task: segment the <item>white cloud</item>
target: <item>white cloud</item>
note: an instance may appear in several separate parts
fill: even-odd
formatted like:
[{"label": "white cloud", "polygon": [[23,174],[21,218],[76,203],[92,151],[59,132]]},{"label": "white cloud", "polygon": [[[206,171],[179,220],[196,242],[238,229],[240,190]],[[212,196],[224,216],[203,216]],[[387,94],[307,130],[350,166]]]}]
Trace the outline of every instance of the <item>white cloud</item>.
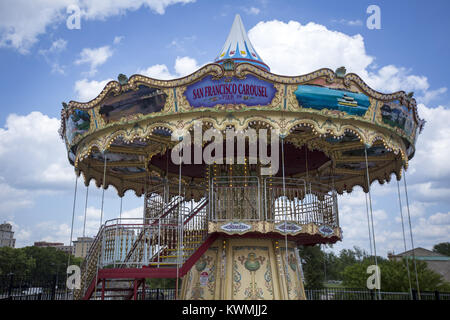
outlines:
[{"label": "white cloud", "polygon": [[195,0],[125,0],[119,1],[99,0],[95,1],[83,0],[81,3],[81,7],[84,12],[84,16],[88,19],[104,19],[110,16],[121,15],[125,14],[128,11],[133,11],[137,10],[143,6],[148,8],[158,14],[164,14],[167,7],[179,3],[183,4],[195,2]]},{"label": "white cloud", "polygon": [[157,64],[149,67],[146,69],[142,69],[138,71],[138,74],[141,74],[152,78],[164,80],[167,80],[176,78],[176,75],[171,74],[166,65],[161,64]]},{"label": "white cloud", "polygon": [[121,43],[124,38],[124,36],[115,36],[113,41],[114,42],[112,43],[116,45]]},{"label": "white cloud", "polygon": [[397,67],[393,65],[389,65],[381,68],[375,73],[370,72],[367,74],[367,78],[364,78],[364,72],[362,73],[364,79],[369,85],[378,90],[386,92],[394,92],[403,90],[407,92],[410,91],[424,91],[428,90],[429,86],[427,77],[423,76],[411,75],[409,70],[402,68]]},{"label": "white cloud", "polygon": [[74,89],[76,93],[77,97],[77,99],[81,102],[86,102],[91,100],[98,96],[99,93],[101,92],[108,82],[112,80],[113,79],[108,79],[101,81],[82,79],[83,80],[80,80],[76,81]]},{"label": "white cloud", "polygon": [[143,206],[141,206],[130,210],[124,211],[122,214],[122,218],[127,219],[142,219],[143,215]]},{"label": "white cloud", "polygon": [[450,225],[450,212],[446,212],[448,213],[437,213],[431,216],[430,216],[428,220],[430,224],[435,225]]},{"label": "white cloud", "polygon": [[[426,213],[427,208],[431,205],[428,203],[417,201],[413,201],[413,202],[409,204],[409,210],[410,216],[414,218],[419,217],[423,217]],[[407,205],[403,205],[402,207],[402,211],[405,217],[408,211]],[[403,202],[405,202],[404,199]]]},{"label": "white cloud", "polygon": [[22,0],[5,0],[0,2],[0,47],[11,47],[17,50],[21,53],[27,53],[32,45],[37,42],[39,35],[44,33],[49,25],[61,22],[64,18],[64,9],[74,1],[70,0],[36,0],[32,1]]},{"label": "white cloud", "polygon": [[265,22],[260,22],[248,32],[249,37],[252,43],[264,61],[270,66],[273,73],[288,75],[298,75],[307,73],[324,67],[328,67],[334,70],[339,67],[346,66],[349,72],[361,73],[373,62],[373,58],[366,54],[363,38],[361,35],[349,36],[343,33],[328,30],[325,26],[311,22],[303,26],[299,22],[291,21],[287,23],[276,20]]},{"label": "white cloud", "polygon": [[45,221],[36,225],[33,231],[33,235],[36,240],[34,241],[38,241],[57,242],[64,243],[65,245],[69,245],[70,240],[71,226],[67,224],[63,223],[64,224],[59,224],[54,221]]},{"label": "white cloud", "polygon": [[[0,217],[16,220],[16,214],[26,209],[34,208],[37,202],[42,201],[40,197],[51,194],[60,197],[64,191],[71,191],[73,186],[74,178],[73,168],[68,164],[66,148],[58,133],[60,123],[59,119],[49,117],[39,112],[33,112],[24,116],[11,114],[7,117],[5,127],[0,128],[0,182]],[[23,241],[30,237],[30,230],[35,230],[21,223],[22,227],[18,229],[18,242]]]},{"label": "white cloud", "polygon": [[417,195],[422,197],[421,201],[435,201],[437,200],[450,201],[450,167],[448,164],[450,145],[450,128],[448,124],[450,123],[450,109],[442,106],[435,108],[430,108],[420,103],[418,106],[419,115],[427,121],[422,133],[418,138],[416,145],[416,152],[414,157],[410,162],[410,167],[408,171],[408,182],[417,193]]},{"label": "white cloud", "polygon": [[417,224],[413,228],[413,234],[416,239],[420,238],[422,242],[426,244],[430,247],[434,244],[442,242],[448,242],[448,237],[450,233],[450,213],[437,213],[426,218],[420,218]]},{"label": "white cloud", "polygon": [[[178,78],[190,74],[199,68],[199,67],[195,59],[188,57],[177,57],[174,67],[175,71],[175,75],[171,73],[166,65],[162,64],[153,65],[145,69],[138,70],[138,73],[153,78],[165,80]],[[84,79],[76,81],[74,89],[76,93],[77,100],[82,101],[89,101],[97,96],[111,79],[108,79],[100,81]]]},{"label": "white cloud", "polygon": [[45,60],[51,67],[51,69],[52,73],[65,74],[65,66],[61,65],[58,61],[58,55],[67,48],[67,40],[61,38],[52,42],[51,46],[47,49],[41,49],[39,50],[39,54],[43,56]]},{"label": "white cloud", "polygon": [[84,48],[80,54],[80,58],[75,61],[75,64],[79,65],[82,64],[86,64],[90,65],[89,75],[94,75],[97,71],[97,67],[105,63],[113,54],[113,52],[109,45],[93,49],[89,48]]},{"label": "white cloud", "polygon": [[175,66],[174,66],[176,73],[180,76],[185,76],[190,74],[199,69],[199,67],[196,60],[192,58],[188,57],[177,57],[175,62]]},{"label": "white cloud", "polygon": [[362,21],[358,19],[354,20],[340,19],[342,20],[332,20],[333,23],[337,23],[349,26],[362,26],[363,24],[363,22]]},{"label": "white cloud", "polygon": [[49,49],[43,49],[39,50],[39,53],[45,55],[49,53],[57,53],[65,50],[67,46],[67,40],[61,38],[52,42],[52,44]]},{"label": "white cloud", "polygon": [[4,177],[0,177],[0,204],[1,202],[0,211],[0,216],[5,217],[13,218],[13,214],[20,209],[24,209],[29,208],[33,206],[34,202],[28,191],[21,189],[13,187],[6,183]]},{"label": "white cloud", "polygon": [[[357,74],[372,87],[377,90],[390,93],[401,90],[418,92],[422,95],[426,95],[429,85],[427,77],[412,74],[412,70],[392,65],[383,66],[379,69],[375,68],[374,58],[366,53],[364,38],[359,34],[351,36],[341,32],[330,30],[324,26],[313,22],[303,25],[295,21],[285,22],[275,20],[264,22],[260,22],[248,32],[250,39],[262,58],[270,67],[273,73],[285,75],[299,75],[309,73],[318,69],[327,67],[333,70],[345,65],[348,73],[352,72]],[[428,100],[434,97],[433,94],[428,93]]]},{"label": "white cloud", "polygon": [[174,67],[175,71],[175,74],[172,74],[169,70],[167,66],[163,64],[159,64],[151,66],[145,69],[138,70],[138,73],[152,78],[164,80],[173,79],[185,76],[190,74],[200,68],[195,59],[185,56],[187,57],[177,57],[175,63]]},{"label": "white cloud", "polygon": [[249,7],[251,8],[244,8],[244,10],[247,14],[252,15],[257,15],[259,14],[261,10],[259,8],[253,7]]},{"label": "white cloud", "polygon": [[71,169],[67,160],[66,148],[58,133],[60,125],[60,119],[52,118],[35,111],[25,116],[10,114],[7,118],[5,127],[0,129],[0,164],[0,175],[5,183],[14,188],[31,190],[42,189],[56,190],[67,185],[68,183],[73,181],[73,169]]},{"label": "white cloud", "polygon": [[440,88],[435,90],[430,90],[428,91],[422,96],[417,97],[417,100],[425,105],[429,103],[433,100],[446,93],[447,92],[447,88],[445,87]]},{"label": "white cloud", "polygon": [[82,20],[103,20],[111,16],[126,14],[127,11],[134,11],[139,9],[145,7],[158,14],[164,14],[167,7],[179,3],[184,4],[196,1],[194,0],[124,0],[120,1],[98,0],[94,1],[84,0],[2,0],[0,3],[0,47],[10,47],[15,49],[24,54],[29,52],[29,49],[37,42],[40,35],[44,34],[49,27],[65,26],[65,21],[70,15],[66,12],[68,5],[76,5],[80,8],[82,15]]}]

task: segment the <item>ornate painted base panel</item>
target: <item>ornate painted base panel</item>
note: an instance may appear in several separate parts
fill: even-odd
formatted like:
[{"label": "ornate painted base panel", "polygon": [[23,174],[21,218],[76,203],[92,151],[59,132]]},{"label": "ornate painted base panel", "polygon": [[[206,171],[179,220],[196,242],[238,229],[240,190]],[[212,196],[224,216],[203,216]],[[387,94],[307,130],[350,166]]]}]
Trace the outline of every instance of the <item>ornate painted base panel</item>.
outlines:
[{"label": "ornate painted base panel", "polygon": [[294,243],[288,242],[287,255],[284,241],[268,239],[219,238],[203,255],[183,279],[181,298],[188,300],[303,300],[305,297],[299,256]]}]

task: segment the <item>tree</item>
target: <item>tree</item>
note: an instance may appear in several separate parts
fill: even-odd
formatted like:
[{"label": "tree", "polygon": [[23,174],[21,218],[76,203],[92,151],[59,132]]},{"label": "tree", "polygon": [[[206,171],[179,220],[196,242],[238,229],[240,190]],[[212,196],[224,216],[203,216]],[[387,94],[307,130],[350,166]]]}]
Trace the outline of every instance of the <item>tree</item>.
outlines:
[{"label": "tree", "polygon": [[8,247],[0,247],[0,275],[6,276],[11,273],[23,275],[30,275],[31,271],[35,266],[36,261],[31,257],[27,256],[26,253],[19,249],[12,248]]},{"label": "tree", "polygon": [[[407,292],[410,290],[406,267],[406,260],[404,258],[402,261],[386,260],[382,260],[378,262],[381,274],[381,291],[390,291]],[[443,281],[442,276],[427,268],[427,264],[425,262],[416,260],[416,264],[420,291],[435,291],[433,290],[446,291],[449,289],[449,284]],[[368,259],[360,263],[354,264],[345,268],[343,275],[343,283],[345,287],[360,288],[365,288],[367,279],[369,275],[366,271],[368,266],[373,264],[372,260]],[[414,264],[410,259],[409,264],[412,288],[416,289],[415,273],[414,268]]]},{"label": "tree", "polygon": [[[324,255],[326,270],[326,280],[342,280],[342,273],[346,267],[353,265],[357,263],[361,263],[368,259],[373,259],[373,257],[370,257],[365,250],[355,246],[353,249],[342,249],[339,253],[339,255],[337,255],[332,252],[325,252]],[[380,260],[384,260],[380,257],[376,257]]]},{"label": "tree", "polygon": [[337,280],[341,279],[339,267],[339,257],[333,252],[324,252],[324,256],[325,262],[324,260],[325,268],[325,281],[330,280]]},{"label": "tree", "polygon": [[324,255],[319,245],[313,246],[305,246],[299,247],[299,254],[304,263],[302,263],[302,266],[306,284],[305,287],[309,289],[318,289],[323,287],[324,277]]},{"label": "tree", "polygon": [[433,252],[439,253],[446,256],[450,256],[450,242],[444,242],[442,243],[441,243],[434,245],[433,250]]},{"label": "tree", "polygon": [[[32,257],[36,261],[36,265],[31,271],[31,276],[39,278],[51,278],[57,275],[61,279],[66,276],[66,271],[68,259],[68,254],[62,251],[52,247],[42,247],[30,246],[21,249],[26,253],[27,256]],[[71,256],[70,264],[80,265],[82,259]]]},{"label": "tree", "polygon": [[[68,259],[68,254],[55,248],[47,247],[44,248],[31,246],[30,247],[20,248],[8,248],[6,247],[0,248],[0,275],[6,275],[10,273],[13,273],[18,276],[30,276],[34,278],[45,279],[52,279],[57,275],[59,279],[63,279],[66,275],[66,271]],[[81,265],[81,259],[71,256],[70,264]]]}]

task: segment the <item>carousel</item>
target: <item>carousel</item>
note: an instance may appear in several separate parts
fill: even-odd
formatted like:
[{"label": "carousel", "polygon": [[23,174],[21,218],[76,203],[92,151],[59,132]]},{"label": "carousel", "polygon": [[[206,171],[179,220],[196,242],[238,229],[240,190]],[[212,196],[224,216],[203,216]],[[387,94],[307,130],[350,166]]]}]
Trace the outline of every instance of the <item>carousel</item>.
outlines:
[{"label": "carousel", "polygon": [[185,77],[172,80],[159,80],[140,75],[119,75],[118,80],[109,82],[96,98],[88,102],[63,103],[61,133],[67,147],[68,158],[78,177],[82,175],[87,189],[92,179],[98,188],[115,187],[119,198],[129,191],[144,199],[143,216],[103,221],[103,200],[100,228],[81,269],[81,288],[75,291],[76,299],[145,299],[148,278],[177,278],[177,299],[211,300],[306,299],[298,247],[319,244],[332,244],[343,239],[343,231],[339,226],[337,194],[349,193],[358,185],[369,195],[371,182],[388,183],[393,173],[399,181],[415,151],[415,141],[424,123],[417,114],[415,98],[403,91],[385,94],[373,90],[356,74],[347,74],[344,67],[335,70],[321,69],[301,76],[284,76],[271,73],[248,39],[241,18],[237,15],[224,45],[214,62]]}]

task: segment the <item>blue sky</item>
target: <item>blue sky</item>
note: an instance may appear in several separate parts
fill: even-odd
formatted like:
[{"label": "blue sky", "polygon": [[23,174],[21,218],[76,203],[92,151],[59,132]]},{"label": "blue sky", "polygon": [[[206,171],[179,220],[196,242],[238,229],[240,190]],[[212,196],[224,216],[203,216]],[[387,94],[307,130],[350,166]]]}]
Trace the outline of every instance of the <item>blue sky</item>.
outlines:
[{"label": "blue sky", "polygon": [[[417,153],[408,172],[408,177],[412,218],[416,246],[431,248],[433,244],[450,240],[450,168],[448,164],[450,133],[449,60],[450,42],[448,38],[450,1],[272,1],[264,0],[242,1],[172,0],[124,1],[114,4],[101,0],[92,3],[84,0],[26,1],[5,0],[0,5],[0,91],[2,99],[0,116],[0,220],[13,223],[19,247],[41,240],[69,242],[75,177],[66,157],[64,145],[57,132],[62,101],[91,99],[100,92],[106,82],[121,73],[129,76],[137,72],[158,78],[178,77],[194,71],[202,65],[213,61],[226,39],[235,14],[240,14],[255,48],[274,73],[296,75],[313,71],[322,67],[336,68],[344,64],[349,71],[356,72],[374,88],[387,93],[399,90],[414,91],[419,104],[419,115],[428,122],[417,144]],[[394,180],[391,184],[373,187],[377,251],[384,255],[388,250],[403,251],[396,185]],[[369,250],[364,198],[360,190],[340,198],[341,225],[344,231],[344,241],[336,245],[336,249],[358,246]],[[101,190],[91,186],[89,202],[88,235],[93,235],[98,227]],[[77,4],[83,12],[80,30],[69,30],[66,26],[68,4]],[[381,30],[369,30],[366,26],[367,6],[377,4],[381,10]],[[74,237],[81,235],[85,188],[79,181]],[[118,217],[119,199],[112,190],[107,190],[105,205],[105,218]],[[128,216],[141,214],[142,201],[129,192],[124,199],[124,210]]]}]

